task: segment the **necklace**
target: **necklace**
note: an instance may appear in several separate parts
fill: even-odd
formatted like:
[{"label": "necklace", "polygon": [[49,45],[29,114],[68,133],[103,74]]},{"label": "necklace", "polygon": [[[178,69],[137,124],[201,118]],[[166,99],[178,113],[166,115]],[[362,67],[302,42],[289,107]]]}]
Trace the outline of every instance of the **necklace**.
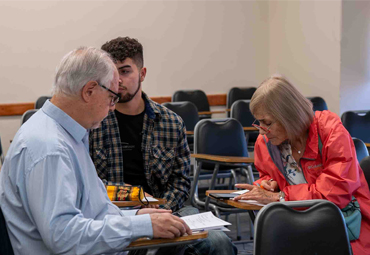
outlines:
[{"label": "necklace", "polygon": [[302,151],[297,149],[296,147],[292,145],[295,150],[296,150],[299,155],[303,152]]}]

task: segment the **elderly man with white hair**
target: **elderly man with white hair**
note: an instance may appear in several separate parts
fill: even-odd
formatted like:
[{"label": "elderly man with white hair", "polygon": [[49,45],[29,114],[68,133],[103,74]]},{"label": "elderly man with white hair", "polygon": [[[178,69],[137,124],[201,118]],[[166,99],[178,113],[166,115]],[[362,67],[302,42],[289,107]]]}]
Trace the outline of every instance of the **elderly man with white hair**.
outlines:
[{"label": "elderly man with white hair", "polygon": [[0,174],[0,204],[6,221],[11,243],[15,254],[86,254],[119,253],[134,240],[141,237],[171,238],[185,234],[191,234],[191,231],[184,221],[172,215],[170,210],[147,209],[122,211],[109,200],[104,185],[98,177],[93,163],[90,158],[88,140],[89,130],[97,127],[119,100],[118,92],[119,74],[108,53],[98,49],[82,47],[70,52],[63,58],[57,71],[53,88],[53,97],[19,129],[8,152]]}]

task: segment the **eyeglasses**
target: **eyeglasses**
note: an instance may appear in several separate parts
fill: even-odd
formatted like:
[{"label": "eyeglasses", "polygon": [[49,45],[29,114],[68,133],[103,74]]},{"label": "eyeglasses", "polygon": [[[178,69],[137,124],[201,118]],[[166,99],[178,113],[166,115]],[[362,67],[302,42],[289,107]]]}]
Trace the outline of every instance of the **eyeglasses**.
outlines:
[{"label": "eyeglasses", "polygon": [[115,106],[115,104],[117,104],[121,98],[120,95],[119,95],[105,86],[98,83],[99,86],[108,91],[114,95],[116,96],[112,97],[112,99],[110,105],[111,106]]},{"label": "eyeglasses", "polygon": [[258,120],[256,118],[252,124],[252,126],[258,128],[256,129],[262,130],[267,133],[270,133],[270,130],[269,130],[271,127],[275,122],[274,122],[267,126],[269,127],[265,128],[267,127],[263,127],[259,125],[258,125],[254,123]]}]

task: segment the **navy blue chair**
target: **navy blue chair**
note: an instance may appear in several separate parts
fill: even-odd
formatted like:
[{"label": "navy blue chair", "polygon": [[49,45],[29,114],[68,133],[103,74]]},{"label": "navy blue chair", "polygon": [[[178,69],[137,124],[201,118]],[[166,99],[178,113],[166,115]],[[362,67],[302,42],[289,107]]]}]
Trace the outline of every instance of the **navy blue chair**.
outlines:
[{"label": "navy blue chair", "polygon": [[364,142],[361,140],[357,138],[352,137],[355,146],[357,158],[358,162],[361,162],[362,159],[370,155],[367,148]]},{"label": "navy blue chair", "polygon": [[370,186],[370,156],[366,156],[368,157],[365,157],[361,160],[360,165],[364,173],[365,177],[366,180],[369,186]]},{"label": "navy blue chair", "polygon": [[[254,122],[254,117],[250,111],[249,104],[250,104],[250,100],[236,100],[231,107],[231,118],[237,119],[242,125],[244,127],[251,127],[253,122]],[[249,150],[252,151],[254,150],[254,145],[259,134],[259,133],[260,132],[257,131],[253,132],[246,132],[246,138]]]},{"label": "navy blue chair", "polygon": [[[204,91],[200,90],[178,90],[173,94],[172,98],[172,102],[177,102],[188,101],[194,103],[197,108],[198,112],[210,111],[210,108],[207,96]],[[211,118],[211,114],[207,114],[203,115],[199,115],[199,119],[204,119]]]},{"label": "navy blue chair", "polygon": [[8,233],[6,224],[4,216],[2,211],[0,207],[0,254],[5,255],[14,255],[13,248],[12,248]]},{"label": "navy blue chair", "polygon": [[[286,255],[307,254],[326,254],[347,255],[351,254],[351,248],[344,219],[340,210],[336,205],[329,201],[325,200],[305,200],[303,201],[273,202],[263,207],[259,212],[256,219],[255,228],[254,251],[254,255],[261,255],[282,254]],[[307,208],[304,210],[295,210],[292,208],[303,208]]]},{"label": "navy blue chair", "polygon": [[308,99],[312,102],[313,106],[313,111],[319,111],[328,110],[327,104],[326,103],[324,99],[320,97],[307,97],[307,99]]},{"label": "navy blue chair", "polygon": [[370,111],[347,111],[342,114],[341,119],[344,126],[348,131],[352,137],[355,137],[362,140],[362,141],[366,143],[370,143]]},{"label": "navy blue chair", "polygon": [[33,108],[37,109],[40,109],[48,99],[51,99],[51,96],[42,96],[38,98],[35,103],[35,107]]},{"label": "navy blue chair", "polygon": [[[227,109],[231,109],[232,106],[234,102],[235,102],[238,100],[250,100],[256,90],[256,88],[254,87],[234,87],[230,89],[227,96]],[[230,112],[228,112],[228,117],[230,117]]]},{"label": "navy blue chair", "polygon": [[[182,102],[169,102],[161,104],[174,112],[180,116],[183,120],[185,124],[187,132],[188,131],[194,131],[195,126],[199,120],[199,117],[197,107],[191,102],[186,101]],[[187,135],[187,139],[190,150],[193,151],[194,137],[193,135]]]},{"label": "navy blue chair", "polygon": [[3,165],[4,159],[3,151],[1,141],[1,136],[0,138],[0,159],[1,165]]},{"label": "navy blue chair", "polygon": [[22,125],[28,120],[32,117],[32,115],[36,113],[39,110],[37,109],[29,109],[31,110],[27,110],[22,116],[21,121],[21,125]]}]

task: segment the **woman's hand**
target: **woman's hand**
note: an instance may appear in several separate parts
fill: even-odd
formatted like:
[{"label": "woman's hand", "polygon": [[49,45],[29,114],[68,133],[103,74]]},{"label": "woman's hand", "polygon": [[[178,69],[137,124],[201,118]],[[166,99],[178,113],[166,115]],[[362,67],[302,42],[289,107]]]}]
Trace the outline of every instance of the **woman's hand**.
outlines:
[{"label": "woman's hand", "polygon": [[261,188],[269,191],[276,192],[278,191],[278,186],[277,182],[272,179],[268,180],[265,180],[261,181]]},{"label": "woman's hand", "polygon": [[248,184],[235,184],[236,187],[249,190],[249,192],[247,192],[232,199],[236,201],[241,200],[255,200],[261,203],[267,204],[272,202],[276,202],[279,201],[279,193],[272,192],[261,188],[257,186]]}]

